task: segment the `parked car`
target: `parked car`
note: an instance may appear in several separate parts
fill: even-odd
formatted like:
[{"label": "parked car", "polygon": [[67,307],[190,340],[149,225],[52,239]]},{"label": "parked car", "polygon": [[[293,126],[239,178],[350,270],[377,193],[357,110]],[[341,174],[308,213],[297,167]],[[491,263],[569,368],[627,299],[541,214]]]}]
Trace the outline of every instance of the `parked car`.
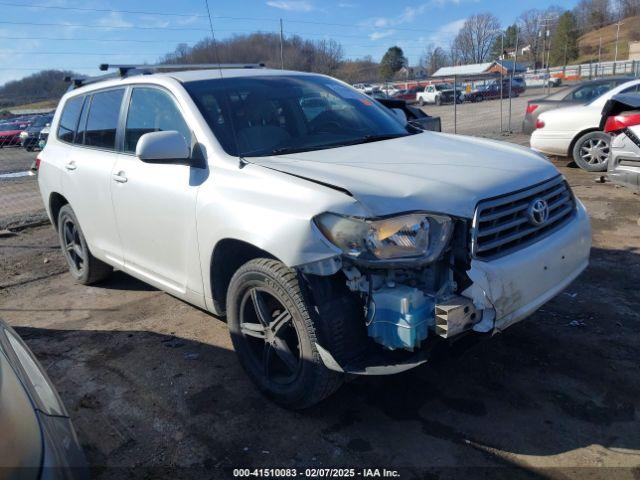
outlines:
[{"label": "parked car", "polygon": [[415,86],[407,89],[400,90],[392,95],[393,98],[406,101],[408,103],[415,103],[416,99],[417,93],[423,91],[424,87],[419,86]]},{"label": "parked car", "polygon": [[3,478],[64,479],[82,479],[89,478],[85,458],[66,410],[47,374],[23,341],[11,327],[0,319],[0,433],[0,468]]},{"label": "parked car", "polygon": [[633,77],[617,77],[615,78],[600,79],[584,82],[564,89],[548,96],[528,101],[525,112],[522,129],[524,134],[531,134],[535,129],[536,122],[539,115],[546,111],[573,105],[585,105],[605,93],[609,90],[623,83],[633,80]]},{"label": "parked car", "polygon": [[20,144],[20,135],[24,127],[20,124],[12,123],[7,123],[0,125],[0,148],[12,146],[16,146]]},{"label": "parked car", "polygon": [[604,132],[612,136],[611,147],[611,156],[608,166],[608,172],[607,176],[613,183],[625,186],[640,193],[640,94],[622,94],[615,96],[608,100],[603,109],[600,127]]},{"label": "parked car", "polygon": [[[427,85],[424,89],[416,94],[416,101],[422,106],[429,103],[439,105],[454,102],[454,89],[452,85],[447,83],[440,83],[436,84]],[[457,101],[461,101],[462,90],[458,90],[456,93]]]},{"label": "parked car", "polygon": [[[306,408],[335,392],[347,374],[395,374],[426,362],[433,348],[467,335],[498,332],[528,316],[563,289],[587,267],[590,248],[590,225],[585,209],[552,163],[531,150],[501,142],[424,131],[400,122],[385,106],[343,83],[323,75],[256,68],[237,68],[157,73],[151,65],[133,71],[120,68],[121,77],[78,85],[62,98],[53,120],[50,138],[40,155],[38,183],[47,212],[56,229],[71,274],[79,283],[92,284],[105,279],[114,267],[226,319],[235,351],[245,371],[263,393],[288,408]],[[307,97],[325,97],[323,112],[305,110]]]},{"label": "parked car", "polygon": [[615,95],[622,93],[638,93],[640,89],[640,79],[626,82],[606,92],[587,104],[557,109],[545,112],[538,116],[535,130],[532,134],[530,141],[531,147],[546,154],[564,156],[571,156],[579,167],[591,172],[606,171],[610,150],[610,136],[599,128],[602,110],[606,102]]},{"label": "parked car", "polygon": [[495,82],[493,81],[485,85],[482,85],[468,93],[464,93],[464,100],[470,102],[476,102],[486,100],[505,98],[509,98],[509,94],[513,98],[517,97],[524,92],[525,89],[522,82],[518,79],[514,78],[512,83],[511,92],[509,90],[509,80],[505,78],[501,85],[500,81]]},{"label": "parked car", "polygon": [[400,91],[400,90],[393,85],[391,84],[386,84],[388,85],[384,85],[379,89],[387,95],[391,97],[392,96],[396,93]]},{"label": "parked car", "polygon": [[524,80],[528,87],[559,87],[562,83],[562,78],[545,73],[539,73],[537,74],[529,74],[525,75]]},{"label": "parked car", "polygon": [[353,88],[363,93],[368,94],[372,93],[375,89],[371,84],[365,83],[357,83],[353,85]]},{"label": "parked car", "polygon": [[41,130],[49,125],[54,115],[43,115],[36,117],[28,127],[20,133],[20,139],[22,147],[31,152],[34,148],[38,147],[40,134]]},{"label": "parked car", "polygon": [[386,99],[377,99],[381,104],[390,109],[403,121],[415,127],[425,130],[440,132],[441,130],[441,121],[440,117],[434,117],[427,114],[422,110],[413,106],[408,105],[406,101],[393,98]]}]

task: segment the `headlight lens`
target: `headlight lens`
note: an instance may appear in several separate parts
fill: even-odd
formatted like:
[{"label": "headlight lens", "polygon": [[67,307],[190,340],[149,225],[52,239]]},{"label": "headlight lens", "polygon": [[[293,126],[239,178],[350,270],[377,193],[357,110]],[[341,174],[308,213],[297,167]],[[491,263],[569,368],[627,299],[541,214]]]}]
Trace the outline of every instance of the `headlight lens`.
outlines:
[{"label": "headlight lens", "polygon": [[332,213],[325,213],[315,217],[315,222],[326,238],[338,247],[348,256],[364,262],[386,262],[406,259],[411,260],[416,259],[424,263],[437,259],[449,242],[454,224],[448,216],[420,213],[402,215],[378,220],[348,217]]}]

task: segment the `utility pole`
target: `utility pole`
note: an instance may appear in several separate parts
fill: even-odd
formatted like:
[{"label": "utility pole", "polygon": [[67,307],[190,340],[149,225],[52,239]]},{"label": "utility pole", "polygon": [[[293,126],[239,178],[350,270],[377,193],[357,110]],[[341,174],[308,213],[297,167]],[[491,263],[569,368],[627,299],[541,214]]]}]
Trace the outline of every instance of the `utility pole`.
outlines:
[{"label": "utility pole", "polygon": [[550,61],[551,43],[550,31],[547,27],[546,33],[549,38],[548,44],[547,61],[547,93],[550,94]]},{"label": "utility pole", "polygon": [[518,53],[519,33],[516,29],[515,51],[513,67],[510,74],[509,93],[509,101],[508,124],[508,130],[511,134],[512,107],[511,92],[514,72],[517,66]]},{"label": "utility pole", "polygon": [[501,57],[503,61],[500,71],[500,132],[503,133],[503,86],[504,82],[503,80],[504,58],[504,33],[502,30],[501,35]]},{"label": "utility pole", "polygon": [[280,53],[281,65],[281,69],[284,70],[284,65],[283,46],[284,39],[283,32],[283,21],[280,17]]},{"label": "utility pole", "polygon": [[624,23],[619,20],[618,21],[616,24],[617,27],[616,34],[615,52],[614,59],[614,65],[616,61],[617,63],[618,51],[618,46],[619,38],[620,26]]}]

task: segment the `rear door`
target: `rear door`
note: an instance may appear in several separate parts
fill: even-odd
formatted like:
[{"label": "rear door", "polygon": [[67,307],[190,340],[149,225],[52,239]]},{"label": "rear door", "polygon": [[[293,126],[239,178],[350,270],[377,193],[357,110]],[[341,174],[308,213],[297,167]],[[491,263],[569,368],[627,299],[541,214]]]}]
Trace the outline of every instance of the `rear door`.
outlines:
[{"label": "rear door", "polygon": [[124,126],[122,152],[113,171],[112,196],[120,237],[122,241],[126,268],[151,283],[182,297],[202,292],[202,279],[200,272],[196,233],[195,211],[198,186],[206,176],[206,169],[193,167],[184,163],[145,163],[135,156],[137,142],[142,135],[150,132],[175,130],[183,135],[188,145],[192,145],[192,134],[174,97],[165,89],[154,86],[136,86],[131,89]]},{"label": "rear door", "polygon": [[69,201],[77,217],[92,253],[99,258],[106,259],[119,266],[123,263],[122,250],[118,235],[114,212],[111,200],[111,174],[118,156],[116,152],[116,135],[125,88],[113,88],[85,95],[76,131],[71,124],[59,132],[58,138],[70,144],[69,153],[64,166],[63,183],[64,195]]}]

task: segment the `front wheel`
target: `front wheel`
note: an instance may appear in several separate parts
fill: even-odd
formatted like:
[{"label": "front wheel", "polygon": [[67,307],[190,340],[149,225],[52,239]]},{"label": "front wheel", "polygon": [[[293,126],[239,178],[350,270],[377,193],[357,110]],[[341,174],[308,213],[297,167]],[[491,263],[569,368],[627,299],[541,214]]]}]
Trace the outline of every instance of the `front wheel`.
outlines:
[{"label": "front wheel", "polygon": [[88,247],[83,233],[74,212],[68,203],[60,209],[58,216],[58,230],[59,238],[63,254],[67,262],[71,274],[77,282],[87,286],[101,281],[110,275],[113,270],[111,266],[99,260],[92,255]]},{"label": "front wheel", "polygon": [[590,172],[599,172],[607,170],[607,165],[610,154],[610,136],[604,132],[598,131],[594,131],[585,134],[576,141],[572,152],[574,160],[579,167]]},{"label": "front wheel", "polygon": [[227,295],[227,311],[228,325],[233,345],[243,368],[260,390],[275,402],[287,408],[300,409],[309,407],[319,402],[338,389],[342,381],[342,375],[327,369],[324,365],[316,347],[320,334],[319,321],[303,295],[303,286],[295,271],[276,260],[262,258],[249,261],[235,273],[230,283]]},{"label": "front wheel", "polygon": [[435,104],[439,106],[440,105],[442,104],[442,101],[440,96],[436,96],[435,99]]}]

